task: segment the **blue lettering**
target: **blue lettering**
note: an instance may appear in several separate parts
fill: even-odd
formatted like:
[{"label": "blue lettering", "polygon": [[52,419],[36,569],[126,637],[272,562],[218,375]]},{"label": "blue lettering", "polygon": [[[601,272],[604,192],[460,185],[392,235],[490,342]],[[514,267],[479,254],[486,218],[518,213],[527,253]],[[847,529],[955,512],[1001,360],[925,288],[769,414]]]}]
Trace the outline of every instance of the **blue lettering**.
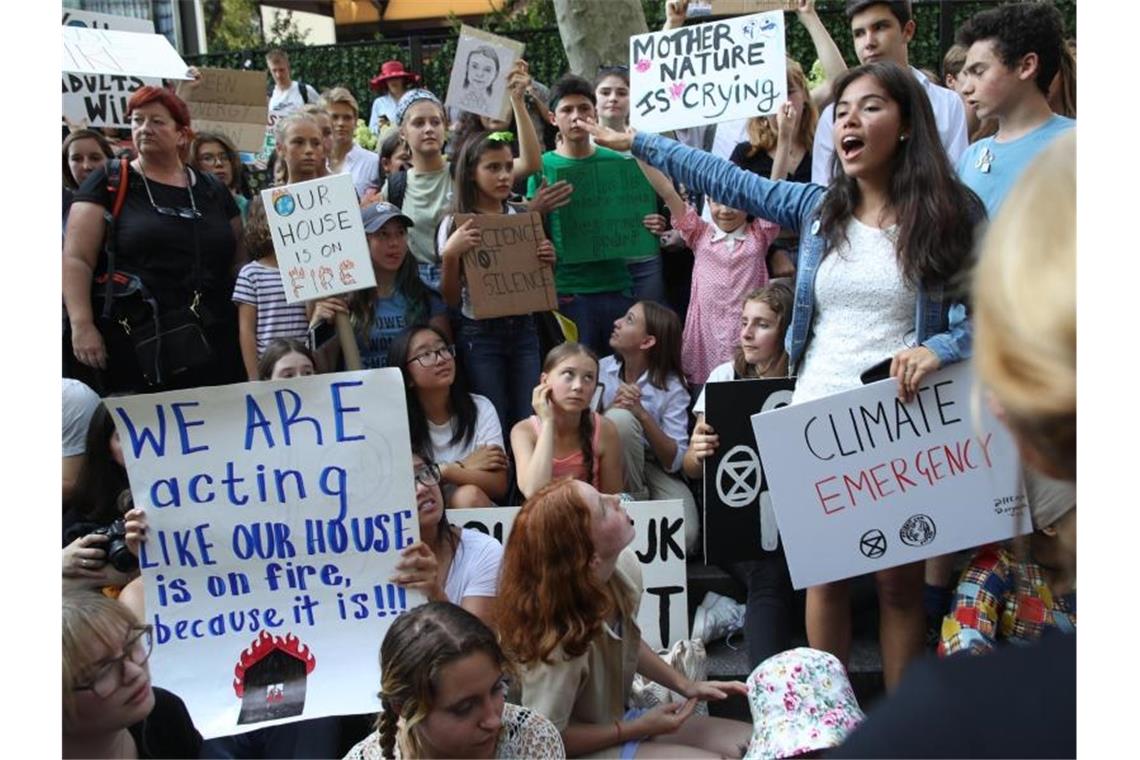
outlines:
[{"label": "blue lettering", "polygon": [[199,419],[187,421],[183,413],[183,407],[194,407],[199,406],[199,402],[176,402],[171,405],[178,426],[182,453],[183,455],[208,450],[210,446],[206,445],[194,447],[190,444],[188,428],[197,426],[201,426],[205,424],[204,420]]},{"label": "blue lettering", "polygon": [[268,448],[272,449],[275,444],[273,438],[270,424],[252,395],[246,394],[246,408],[247,416],[246,431],[244,447],[247,451],[251,449],[253,444],[254,431],[260,428]]},{"label": "blue lettering", "polygon": [[188,491],[191,500],[196,503],[208,503],[214,500],[215,495],[212,491],[204,498],[198,493],[198,485],[200,481],[205,480],[209,486],[214,482],[212,477],[205,473],[192,476],[188,483]]},{"label": "blue lettering", "polygon": [[155,406],[158,423],[158,433],[157,437],[152,430],[144,426],[140,431],[136,429],[133,423],[122,407],[116,407],[115,410],[126,426],[134,459],[139,459],[144,443],[148,443],[158,458],[164,456],[166,431],[164,409],[160,404]]},{"label": "blue lettering", "polygon": [[[176,476],[168,479],[162,479],[155,481],[151,486],[150,495],[151,504],[157,508],[163,508],[168,506],[181,507],[180,492]],[[169,495],[169,499],[160,499],[158,490],[160,486],[165,486]]]},{"label": "blue lettering", "polygon": [[[339,498],[339,511],[336,520],[343,520],[347,513],[347,507],[346,480],[347,474],[345,469],[331,464],[322,470],[319,483],[321,492],[328,496],[335,496]],[[330,479],[334,474],[337,488],[332,490],[329,483]]]},{"label": "blue lettering", "polygon": [[[292,445],[291,427],[295,424],[302,422],[307,422],[313,425],[316,433],[316,445],[323,445],[323,437],[320,424],[315,418],[307,416],[299,416],[302,404],[300,395],[290,389],[281,389],[275,392],[276,400],[284,435],[284,445]],[[286,395],[292,400],[292,409],[287,411],[285,403]]]},{"label": "blue lettering", "polygon": [[360,407],[346,407],[342,405],[341,388],[345,386],[363,386],[363,381],[345,381],[343,382],[334,382],[331,387],[335,424],[336,438],[338,442],[361,440],[365,440],[365,435],[345,436],[344,425],[344,414],[350,412],[360,412]]}]

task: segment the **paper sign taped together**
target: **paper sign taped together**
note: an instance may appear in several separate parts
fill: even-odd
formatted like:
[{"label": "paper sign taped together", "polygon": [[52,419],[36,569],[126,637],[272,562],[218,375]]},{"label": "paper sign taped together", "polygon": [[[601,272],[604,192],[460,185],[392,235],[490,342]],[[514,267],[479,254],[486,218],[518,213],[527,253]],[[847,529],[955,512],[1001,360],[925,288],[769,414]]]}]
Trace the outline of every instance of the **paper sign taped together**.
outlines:
[{"label": "paper sign taped together", "polygon": [[[86,74],[62,73],[63,116],[71,125],[91,127],[130,127],[126,117],[127,103],[132,94],[145,85],[162,86],[161,78],[104,74]],[[154,24],[147,19],[74,10],[64,10],[61,25],[96,30],[103,29],[154,35]]]}]

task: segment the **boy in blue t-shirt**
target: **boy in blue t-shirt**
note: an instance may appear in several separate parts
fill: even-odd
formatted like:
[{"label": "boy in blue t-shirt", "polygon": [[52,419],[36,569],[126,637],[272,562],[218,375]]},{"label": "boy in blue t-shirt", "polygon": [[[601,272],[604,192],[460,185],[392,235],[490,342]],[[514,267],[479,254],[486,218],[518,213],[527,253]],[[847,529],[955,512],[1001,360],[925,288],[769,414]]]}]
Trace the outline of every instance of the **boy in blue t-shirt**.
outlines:
[{"label": "boy in blue t-shirt", "polygon": [[958,43],[968,48],[965,64],[960,75],[965,81],[961,94],[976,111],[978,119],[997,118],[998,132],[971,145],[958,161],[958,173],[963,182],[980,196],[992,218],[1006,195],[1035,156],[1058,136],[1075,125],[1074,120],[1053,114],[1047,100],[1048,87],[1059,69],[1064,41],[1061,15],[1053,5],[1037,2],[1026,2],[1001,6],[975,14],[958,32]]}]

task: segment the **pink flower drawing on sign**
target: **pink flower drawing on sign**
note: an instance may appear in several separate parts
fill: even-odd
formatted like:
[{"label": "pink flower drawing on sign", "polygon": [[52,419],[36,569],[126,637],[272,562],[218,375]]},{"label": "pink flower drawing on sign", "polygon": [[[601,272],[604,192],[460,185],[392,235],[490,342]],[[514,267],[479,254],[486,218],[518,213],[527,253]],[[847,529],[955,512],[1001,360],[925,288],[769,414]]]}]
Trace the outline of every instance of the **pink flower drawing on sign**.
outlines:
[{"label": "pink flower drawing on sign", "polygon": [[673,99],[675,100],[682,96],[685,86],[684,81],[679,81],[670,86],[670,93]]},{"label": "pink flower drawing on sign", "polygon": [[644,73],[648,71],[651,67],[651,61],[647,59],[641,59],[637,61],[635,66],[636,70],[640,73]]}]

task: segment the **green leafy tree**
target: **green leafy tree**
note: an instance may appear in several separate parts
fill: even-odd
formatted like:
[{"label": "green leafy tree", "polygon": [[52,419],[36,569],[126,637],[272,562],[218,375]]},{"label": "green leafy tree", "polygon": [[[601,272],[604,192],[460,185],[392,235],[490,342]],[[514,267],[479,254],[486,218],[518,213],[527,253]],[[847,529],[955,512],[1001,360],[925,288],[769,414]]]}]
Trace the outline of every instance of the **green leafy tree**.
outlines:
[{"label": "green leafy tree", "polygon": [[259,12],[256,3],[252,0],[204,0],[203,5],[203,16],[205,21],[207,44],[209,51],[216,52],[257,49],[264,45]]}]

